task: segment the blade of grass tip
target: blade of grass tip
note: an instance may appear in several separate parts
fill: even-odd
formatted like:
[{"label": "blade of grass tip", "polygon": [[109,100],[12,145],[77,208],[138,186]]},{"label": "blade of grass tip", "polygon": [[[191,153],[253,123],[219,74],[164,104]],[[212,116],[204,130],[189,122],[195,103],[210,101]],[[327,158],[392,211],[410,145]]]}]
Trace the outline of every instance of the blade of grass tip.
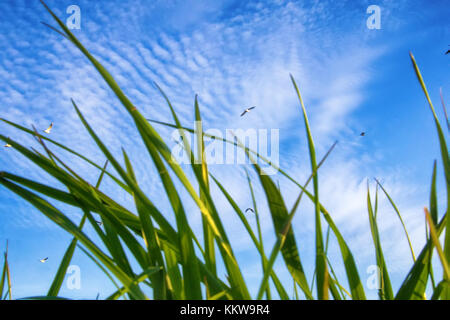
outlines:
[{"label": "blade of grass tip", "polygon": [[[77,243],[76,237],[74,237],[71,242],[64,255],[57,272],[47,294],[50,297],[54,297],[58,296],[60,290],[65,276],[70,263],[74,254]],[[108,164],[108,161],[106,161],[104,166],[102,172],[99,177],[96,184],[96,189],[98,189],[100,185],[104,175],[104,173]],[[86,214],[84,214],[79,225],[79,229],[82,230],[86,219]]]},{"label": "blade of grass tip", "polygon": [[438,223],[438,214],[437,193],[436,181],[437,171],[437,164],[436,159],[434,162],[431,186],[430,197],[430,213],[432,220],[435,225]]},{"label": "blade of grass tip", "polygon": [[3,296],[4,284],[5,284],[6,272],[6,252],[4,252],[4,261],[2,271],[2,275],[0,279],[0,301]]},{"label": "blade of grass tip", "polygon": [[397,215],[400,221],[406,236],[413,261],[414,262],[416,261],[416,257],[414,251],[406,226],[403,220],[400,212],[395,203],[388,193],[382,185],[376,178],[375,180],[377,184],[381,189],[384,193],[388,199],[390,203]]},{"label": "blade of grass tip", "polygon": [[[442,129],[429,95],[425,84],[420,71],[418,67],[414,57],[410,51],[410,56],[415,72],[423,90],[434,118],[437,131],[438,134],[441,153],[444,169],[446,181],[447,197],[447,211],[450,207],[450,161],[448,152],[447,145]],[[444,253],[447,261],[450,261],[450,219],[447,219],[447,224],[445,233],[444,248]]]},{"label": "blade of grass tip", "polygon": [[[316,257],[317,279],[317,292],[319,301],[328,299],[328,289],[326,281],[328,277],[328,273],[326,259],[324,252],[323,237],[322,232],[319,199],[319,184],[318,175],[316,174],[313,179],[315,214],[315,222],[316,226],[315,230],[316,238]],[[317,166],[316,161],[316,157],[314,144],[305,107],[298,87],[292,75],[290,75],[293,84],[300,102],[304,120],[304,123],[308,140],[308,146],[310,155],[311,169],[314,172]]]},{"label": "blade of grass tip", "polygon": [[449,132],[450,130],[450,125],[448,117],[445,103],[442,91],[442,88],[440,88],[440,96],[443,109],[447,125]]},{"label": "blade of grass tip", "polygon": [[[194,103],[195,111],[195,118],[197,145],[197,159],[199,159],[200,165],[200,169],[202,173],[202,177],[207,191],[209,191],[208,170],[205,153],[204,152],[205,149],[203,135],[203,131],[201,115],[198,101],[198,97],[196,94]],[[215,248],[214,235],[210,227],[206,218],[202,214],[202,220],[205,254],[205,261],[208,268],[213,274],[217,275],[217,270],[215,258]],[[205,203],[207,203],[207,200],[205,196],[204,191],[200,187],[200,199]],[[212,293],[213,296],[216,293]]]},{"label": "blade of grass tip", "polygon": [[369,185],[369,181],[367,181],[367,203],[368,209],[369,219],[373,241],[376,253],[376,257],[377,265],[380,271],[380,275],[381,279],[380,281],[381,287],[379,290],[379,296],[381,300],[393,300],[394,296],[390,279],[384,257],[380,239],[378,229],[377,222],[375,219],[371,201]]},{"label": "blade of grass tip", "polygon": [[[428,281],[429,271],[429,264],[428,262],[432,257],[434,241],[430,238],[422,250],[399,289],[395,297],[396,300],[423,300]],[[438,237],[442,233],[446,226],[447,216],[447,212],[441,219],[441,220],[437,226],[437,231]]]},{"label": "blade of grass tip", "polygon": [[[7,249],[4,253],[4,260],[2,272],[2,276],[0,280],[0,300],[3,296],[3,293],[6,276],[7,268]],[[8,239],[7,241],[6,248],[8,247]],[[6,296],[5,297],[6,299]]]}]

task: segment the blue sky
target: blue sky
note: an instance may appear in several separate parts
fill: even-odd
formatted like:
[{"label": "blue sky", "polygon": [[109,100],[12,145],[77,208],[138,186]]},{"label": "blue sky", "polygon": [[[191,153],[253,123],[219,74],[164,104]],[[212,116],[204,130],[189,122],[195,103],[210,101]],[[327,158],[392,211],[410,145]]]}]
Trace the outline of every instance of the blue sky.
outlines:
[{"label": "blue sky", "polygon": [[[367,178],[379,177],[395,200],[404,217],[416,251],[424,244],[423,207],[427,205],[433,160],[440,157],[433,120],[412,68],[408,53],[412,51],[420,67],[439,117],[444,118],[439,98],[440,86],[448,102],[450,95],[449,56],[444,55],[450,43],[449,9],[446,1],[206,1],[47,1],[48,4],[64,22],[67,17],[66,8],[74,3],[81,8],[81,29],[73,32],[113,75],[129,97],[150,118],[170,122],[169,110],[151,82],[156,81],[166,92],[186,125],[193,127],[193,99],[198,93],[205,128],[255,128],[280,129],[280,166],[302,182],[309,174],[307,146],[298,102],[289,78],[291,72],[299,84],[310,118],[312,130],[320,158],[335,139],[341,142],[320,172],[321,200],[333,216],[355,254],[363,280],[368,266],[374,263],[375,254],[371,242],[365,200]],[[40,21],[55,24],[37,0],[6,0],[1,2],[0,39],[0,116],[28,127],[33,125],[42,130],[54,121],[53,138],[72,147],[100,163],[104,161],[80,123],[70,103],[72,97],[104,141],[118,154],[122,145],[131,156],[144,188],[163,211],[168,208],[164,193],[128,115],[91,65],[70,43],[42,25]],[[0,188],[0,244],[9,239],[14,297],[44,294],[70,241],[69,237],[33,208],[4,188]],[[395,288],[399,286],[411,263],[406,241],[394,212],[382,196],[380,200],[380,229]],[[254,292],[260,280],[259,260],[242,228],[223,198],[218,195],[237,254]],[[61,295],[76,298],[94,298],[99,291],[103,298],[114,289],[108,280],[88,258],[78,251],[71,263],[80,266],[82,275],[82,290],[69,290],[64,285]],[[293,224],[299,240],[300,254],[311,279],[314,266],[313,217],[310,203],[304,202]],[[244,209],[251,204],[247,188],[243,188],[244,174],[241,166],[214,166],[210,167]],[[0,151],[0,169],[59,186],[11,148]],[[373,4],[381,7],[381,30],[369,30],[366,25],[368,6]],[[269,246],[274,240],[271,220],[259,188],[264,236]],[[93,183],[96,178],[95,170],[75,160],[63,157]],[[36,142],[1,123],[0,132],[32,146]],[[298,191],[280,176],[276,176],[290,205]],[[126,205],[132,205],[107,179],[101,188]],[[442,169],[439,163],[439,201],[443,204],[444,195]],[[191,209],[190,221],[200,231],[200,214]],[[74,220],[81,218],[78,211],[59,205]],[[257,109],[243,118],[239,116],[245,106],[256,105]],[[340,261],[336,247],[332,246],[330,256]],[[47,256],[50,262],[42,264],[37,261]],[[168,138],[171,131],[158,128]],[[367,290],[370,297],[376,297],[376,291]],[[281,262],[276,268],[286,273]],[[363,130],[367,133],[363,139],[359,135]],[[337,262],[338,273],[343,273]]]}]

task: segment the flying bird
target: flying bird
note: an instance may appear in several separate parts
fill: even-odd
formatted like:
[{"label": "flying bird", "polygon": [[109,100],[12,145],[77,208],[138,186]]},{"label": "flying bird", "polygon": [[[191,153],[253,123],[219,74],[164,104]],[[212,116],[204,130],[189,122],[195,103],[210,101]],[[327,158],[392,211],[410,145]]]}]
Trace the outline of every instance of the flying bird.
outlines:
[{"label": "flying bird", "polygon": [[45,130],[43,130],[45,133],[50,134],[53,126],[53,122],[52,122],[49,127]]},{"label": "flying bird", "polygon": [[254,106],[246,109],[245,110],[240,116],[241,116],[241,117],[245,115],[246,113],[251,112],[249,111],[257,107]]},{"label": "flying bird", "polygon": [[365,132],[361,132],[360,135],[361,136],[365,136],[366,133]]},{"label": "flying bird", "polygon": [[45,263],[48,259],[48,257],[47,257],[43,259],[38,260],[42,263]]},{"label": "flying bird", "polygon": [[444,54],[449,54],[450,52],[450,50],[449,50]]},{"label": "flying bird", "polygon": [[246,214],[248,211],[252,211],[250,212],[254,213],[254,210],[251,208],[247,208],[245,211]]},{"label": "flying bird", "polygon": [[100,226],[102,226],[103,223],[100,221],[96,221],[96,223]]},{"label": "flying bird", "polygon": [[7,144],[4,145],[5,148],[11,148],[12,146],[11,145],[7,143]]}]

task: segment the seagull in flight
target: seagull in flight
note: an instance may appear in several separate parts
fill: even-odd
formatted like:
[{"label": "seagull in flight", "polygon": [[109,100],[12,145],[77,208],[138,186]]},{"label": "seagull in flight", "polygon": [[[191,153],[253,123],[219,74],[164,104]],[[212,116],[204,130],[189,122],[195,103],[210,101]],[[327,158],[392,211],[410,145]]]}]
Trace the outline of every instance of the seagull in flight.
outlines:
[{"label": "seagull in flight", "polygon": [[48,257],[47,257],[43,259],[38,260],[42,263],[45,263],[48,259]]},{"label": "seagull in flight", "polygon": [[245,211],[246,214],[248,211],[252,211],[250,212],[254,213],[254,210],[251,208],[247,208]]},{"label": "seagull in flight", "polygon": [[251,112],[249,111],[257,107],[254,106],[252,107],[250,107],[244,110],[244,112],[240,115],[241,117],[245,115],[246,113]]},{"label": "seagull in flight", "polygon": [[43,130],[45,133],[50,134],[51,131],[53,126],[53,122],[52,122],[49,127],[45,130]]}]

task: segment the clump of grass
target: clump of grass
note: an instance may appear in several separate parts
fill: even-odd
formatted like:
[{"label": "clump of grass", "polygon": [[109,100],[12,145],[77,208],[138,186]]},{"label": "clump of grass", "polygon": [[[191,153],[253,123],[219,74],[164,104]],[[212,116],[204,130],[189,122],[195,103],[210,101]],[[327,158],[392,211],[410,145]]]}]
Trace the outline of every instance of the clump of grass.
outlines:
[{"label": "clump of grass", "polygon": [[[89,52],[47,6],[43,3],[61,29],[54,28],[80,50],[100,74],[130,115],[148,153],[149,159],[157,169],[172,210],[163,213],[141,188],[134,172],[132,160],[123,148],[124,167],[98,136],[73,100],[72,104],[82,123],[108,161],[102,166],[70,148],[33,130],[4,119],[2,121],[36,138],[43,151],[25,147],[17,141],[0,134],[0,138],[65,186],[66,191],[4,171],[0,172],[0,184],[20,196],[73,237],[46,295],[28,299],[60,299],[59,294],[68,266],[77,247],[91,258],[118,289],[106,299],[253,299],[272,298],[275,293],[270,291],[270,282],[281,299],[290,299],[286,289],[273,267],[280,253],[294,284],[295,298],[300,298],[298,287],[306,299],[366,299],[364,288],[356,263],[349,246],[336,226],[330,213],[320,202],[318,177],[319,169],[337,143],[332,145],[321,161],[318,161],[305,107],[298,87],[292,75],[291,80],[299,99],[308,141],[311,175],[302,184],[253,150],[248,149],[239,141],[222,140],[245,150],[259,181],[252,181],[247,171],[247,178],[254,206],[257,224],[256,232],[231,195],[209,171],[202,148],[206,134],[202,131],[200,108],[196,97],[194,105],[195,117],[199,125],[195,128],[186,128],[182,126],[166,94],[156,85],[165,99],[172,115],[174,123],[157,123],[178,129],[183,136],[185,130],[194,133],[199,141],[196,156],[187,139],[183,139],[184,147],[192,163],[193,180],[189,179],[186,171],[172,159],[170,149],[152,125],[130,101],[111,75]],[[380,271],[379,299],[424,299],[431,279],[433,290],[432,299],[449,299],[450,222],[445,211],[440,219],[437,207],[436,163],[433,172],[429,210],[426,215],[431,233],[417,258],[413,250],[399,210],[385,189],[378,182],[374,207],[368,186],[367,201],[369,218],[377,265]],[[378,198],[378,186],[382,189],[399,217],[409,241],[413,264],[398,291],[394,294],[384,256],[377,224]],[[251,296],[210,188],[212,181],[217,185],[242,222],[260,257],[263,273],[257,296]],[[314,203],[315,225],[316,268],[311,280],[316,283],[316,293],[304,270],[291,222],[304,195]],[[263,241],[253,186],[254,182],[261,184],[272,218],[276,239],[267,257]],[[274,167],[298,187],[298,195],[292,208],[287,207],[280,189],[270,177],[264,174],[258,164],[258,159]],[[86,162],[99,170],[99,179],[94,187],[61,160],[49,145],[56,147]],[[447,208],[450,200],[449,161],[446,141],[416,62],[411,54],[413,66],[428,101],[436,124],[445,174],[447,193]],[[99,187],[105,174],[133,199],[136,208],[132,212],[101,191]],[[187,192],[202,214],[203,244],[199,241],[191,228],[180,192]],[[328,256],[328,245],[331,232],[336,237],[345,270],[346,278],[338,279]],[[83,215],[78,226],[45,197],[78,208]],[[0,287],[1,297],[12,299],[9,268],[6,251]],[[443,276],[436,287],[431,259],[436,247],[444,272]],[[102,243],[95,243],[83,231],[86,223],[90,224]],[[220,277],[217,272],[218,263],[225,265],[226,279]],[[167,219],[168,213],[175,216],[175,227]],[[94,218],[94,213],[101,217],[102,229]],[[328,230],[325,239],[322,230],[324,221]],[[438,237],[445,233],[443,249]],[[6,278],[8,287],[7,294],[2,295]],[[313,192],[308,191],[307,187],[312,180]],[[180,191],[175,186],[176,179],[181,184]],[[108,170],[109,163],[118,176]],[[138,266],[132,267],[134,260]],[[175,178],[169,175],[170,170]]]}]

